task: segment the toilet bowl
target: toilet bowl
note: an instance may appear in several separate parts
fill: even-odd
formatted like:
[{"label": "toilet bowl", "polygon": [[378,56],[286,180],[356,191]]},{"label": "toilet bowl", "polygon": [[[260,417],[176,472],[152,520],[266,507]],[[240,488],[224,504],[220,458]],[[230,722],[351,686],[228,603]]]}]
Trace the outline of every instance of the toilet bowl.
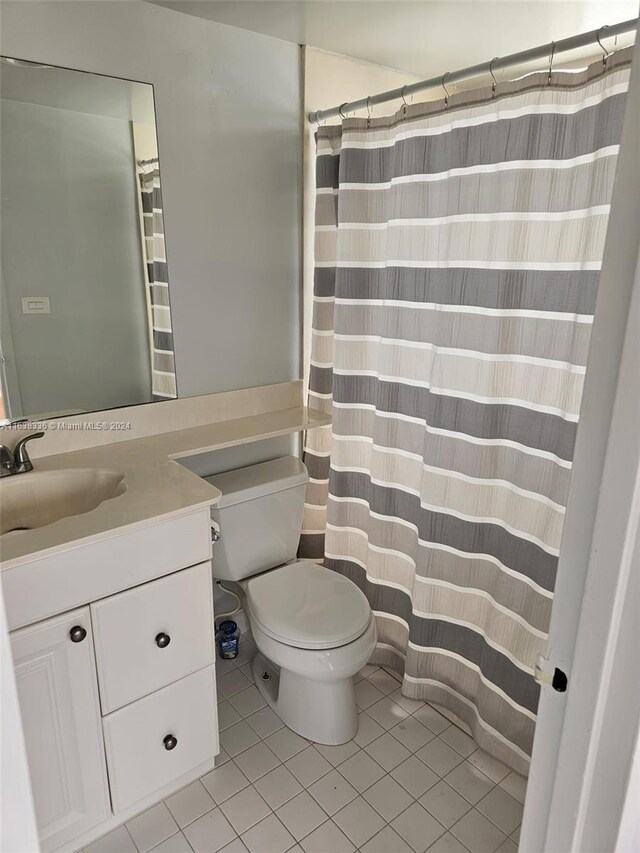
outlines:
[{"label": "toilet bowl", "polygon": [[375,622],[369,603],[360,588],[348,578],[312,562],[295,560],[308,477],[304,464],[292,456],[205,478],[222,492],[222,497],[210,513],[216,533],[212,562],[214,579],[238,582],[245,593],[247,614],[258,652],[251,665],[256,684],[266,702],[290,728],[311,741],[334,745],[348,741],[356,733],[358,720],[352,677],[368,662],[376,644]]},{"label": "toilet bowl", "polygon": [[254,680],[264,699],[290,728],[310,740],[333,745],[346,742],[356,734],[358,722],[352,677],[369,661],[376,644],[375,622],[367,599],[358,587],[346,577],[310,562],[295,562],[253,578],[245,584],[248,616],[255,642],[260,653],[253,661]]}]

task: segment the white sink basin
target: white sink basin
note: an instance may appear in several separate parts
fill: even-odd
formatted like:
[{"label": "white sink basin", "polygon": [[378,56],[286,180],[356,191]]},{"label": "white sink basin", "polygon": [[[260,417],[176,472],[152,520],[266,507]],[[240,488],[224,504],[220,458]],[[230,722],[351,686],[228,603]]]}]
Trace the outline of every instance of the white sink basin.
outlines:
[{"label": "white sink basin", "polygon": [[28,530],[45,526],[66,517],[78,515],[91,511],[105,501],[123,494],[126,490],[123,473],[106,469],[91,469],[87,468],[47,471],[34,471],[24,474],[11,475],[0,480],[0,535],[21,530]]}]

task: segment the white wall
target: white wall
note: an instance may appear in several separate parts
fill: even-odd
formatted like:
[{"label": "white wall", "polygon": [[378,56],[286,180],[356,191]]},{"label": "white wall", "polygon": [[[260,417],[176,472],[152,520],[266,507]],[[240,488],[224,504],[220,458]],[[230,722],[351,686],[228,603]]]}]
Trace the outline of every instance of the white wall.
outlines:
[{"label": "white wall", "polygon": [[228,26],[207,22],[135,0],[120,2],[59,0],[55,2],[2,0],[0,51],[5,55],[147,82],[154,84],[179,394],[184,397],[299,378],[300,200],[300,119],[299,54],[297,46]]}]

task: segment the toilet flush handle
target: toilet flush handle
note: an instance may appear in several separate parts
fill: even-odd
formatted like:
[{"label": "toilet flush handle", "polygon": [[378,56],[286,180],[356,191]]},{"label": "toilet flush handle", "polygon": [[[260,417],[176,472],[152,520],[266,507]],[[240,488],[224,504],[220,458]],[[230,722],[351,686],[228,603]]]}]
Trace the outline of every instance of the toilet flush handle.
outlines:
[{"label": "toilet flush handle", "polygon": [[212,522],[211,527],[211,541],[215,543],[219,541],[221,537],[221,534],[219,528],[217,528]]}]

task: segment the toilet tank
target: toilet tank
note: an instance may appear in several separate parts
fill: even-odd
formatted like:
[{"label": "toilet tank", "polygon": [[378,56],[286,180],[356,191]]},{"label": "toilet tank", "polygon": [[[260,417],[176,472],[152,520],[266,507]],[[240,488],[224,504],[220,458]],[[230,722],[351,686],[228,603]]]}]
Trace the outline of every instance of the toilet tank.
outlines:
[{"label": "toilet tank", "polygon": [[220,501],[211,511],[212,525],[219,529],[220,537],[213,545],[213,574],[216,579],[238,581],[283,564],[295,558],[299,542],[308,474],[304,464],[296,457],[289,456],[204,478],[223,492]]}]

